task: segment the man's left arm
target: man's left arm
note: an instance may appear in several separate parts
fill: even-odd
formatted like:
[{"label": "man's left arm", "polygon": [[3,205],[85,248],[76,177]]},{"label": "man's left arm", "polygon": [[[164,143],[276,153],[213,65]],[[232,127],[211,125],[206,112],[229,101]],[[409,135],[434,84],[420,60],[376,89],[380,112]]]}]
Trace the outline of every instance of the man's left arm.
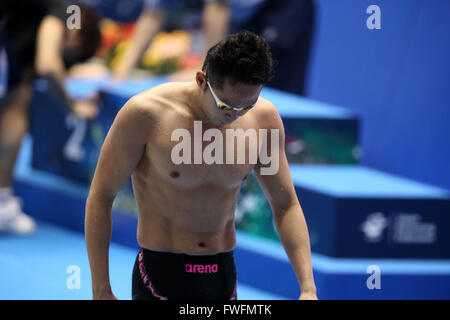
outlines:
[{"label": "man's left arm", "polygon": [[[301,290],[301,294],[300,299],[317,299],[316,290],[312,269],[310,243],[306,221],[295,191],[290,172],[285,152],[285,137],[283,123],[275,107],[270,102],[265,109],[264,121],[268,129],[267,142],[267,153],[272,161],[267,164],[267,158],[263,161],[259,160],[254,171],[257,179],[264,192],[266,197],[270,204],[273,212],[275,223],[280,239],[292,265],[298,280]],[[278,134],[278,139],[271,139],[271,134]],[[271,167],[270,171],[267,167]]]}]

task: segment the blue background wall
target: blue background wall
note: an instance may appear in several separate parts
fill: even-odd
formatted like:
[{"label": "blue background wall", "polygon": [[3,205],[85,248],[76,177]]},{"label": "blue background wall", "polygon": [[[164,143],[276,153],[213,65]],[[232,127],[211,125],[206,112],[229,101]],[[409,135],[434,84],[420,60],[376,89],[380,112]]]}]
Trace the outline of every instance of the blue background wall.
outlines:
[{"label": "blue background wall", "polygon": [[[317,10],[317,21],[314,44],[309,69],[307,95],[312,98],[346,107],[360,112],[362,119],[361,134],[362,152],[362,164],[450,189],[450,1],[446,0],[338,0],[316,0]],[[381,8],[381,30],[369,30],[366,26],[366,21],[369,16],[366,12],[367,7],[374,4]]]}]

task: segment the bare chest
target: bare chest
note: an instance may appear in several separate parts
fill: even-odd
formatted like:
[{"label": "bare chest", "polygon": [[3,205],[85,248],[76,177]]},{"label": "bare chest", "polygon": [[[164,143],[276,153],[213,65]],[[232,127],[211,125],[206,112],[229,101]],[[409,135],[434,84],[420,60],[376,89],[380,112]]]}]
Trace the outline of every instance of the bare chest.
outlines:
[{"label": "bare chest", "polygon": [[249,124],[243,127],[241,122],[239,129],[235,127],[219,128],[206,128],[199,122],[194,122],[180,126],[167,126],[158,130],[147,147],[146,156],[154,173],[171,183],[184,188],[197,188],[202,186],[211,185],[227,188],[233,188],[237,186],[250,174],[258,159],[260,137],[257,130]]}]

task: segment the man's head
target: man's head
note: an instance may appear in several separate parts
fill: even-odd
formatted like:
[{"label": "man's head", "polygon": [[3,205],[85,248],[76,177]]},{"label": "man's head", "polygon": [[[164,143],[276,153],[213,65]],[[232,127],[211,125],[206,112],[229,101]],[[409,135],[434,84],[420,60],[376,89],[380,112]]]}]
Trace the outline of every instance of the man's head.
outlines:
[{"label": "man's head", "polygon": [[212,107],[205,110],[213,120],[219,124],[230,123],[247,112],[257,101],[263,85],[269,81],[274,75],[274,63],[268,43],[263,38],[247,31],[240,33],[231,35],[215,45],[208,51],[202,70],[202,72],[198,72],[196,76],[197,85],[202,88],[204,93],[208,98]]},{"label": "man's head", "polygon": [[63,50],[63,56],[64,62],[67,68],[77,63],[83,62],[94,55],[101,43],[101,34],[99,24],[99,18],[95,11],[90,7],[80,3],[76,3],[80,8],[81,17],[80,18],[80,29],[74,29],[68,30]]}]

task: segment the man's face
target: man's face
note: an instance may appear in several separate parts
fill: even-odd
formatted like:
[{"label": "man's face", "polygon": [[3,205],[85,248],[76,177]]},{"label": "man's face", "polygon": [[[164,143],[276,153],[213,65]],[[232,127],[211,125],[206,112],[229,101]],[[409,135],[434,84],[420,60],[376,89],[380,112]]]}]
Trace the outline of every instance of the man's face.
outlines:
[{"label": "man's face", "polygon": [[[245,114],[256,104],[263,86],[261,85],[252,85],[233,82],[227,77],[222,88],[214,88],[211,84],[211,89],[207,86],[206,93],[209,97],[210,103],[209,113],[212,119],[216,124],[221,125],[229,124]],[[214,97],[214,93],[219,100],[228,106],[236,108],[241,108],[244,110],[225,110],[218,108],[218,104]]]}]

